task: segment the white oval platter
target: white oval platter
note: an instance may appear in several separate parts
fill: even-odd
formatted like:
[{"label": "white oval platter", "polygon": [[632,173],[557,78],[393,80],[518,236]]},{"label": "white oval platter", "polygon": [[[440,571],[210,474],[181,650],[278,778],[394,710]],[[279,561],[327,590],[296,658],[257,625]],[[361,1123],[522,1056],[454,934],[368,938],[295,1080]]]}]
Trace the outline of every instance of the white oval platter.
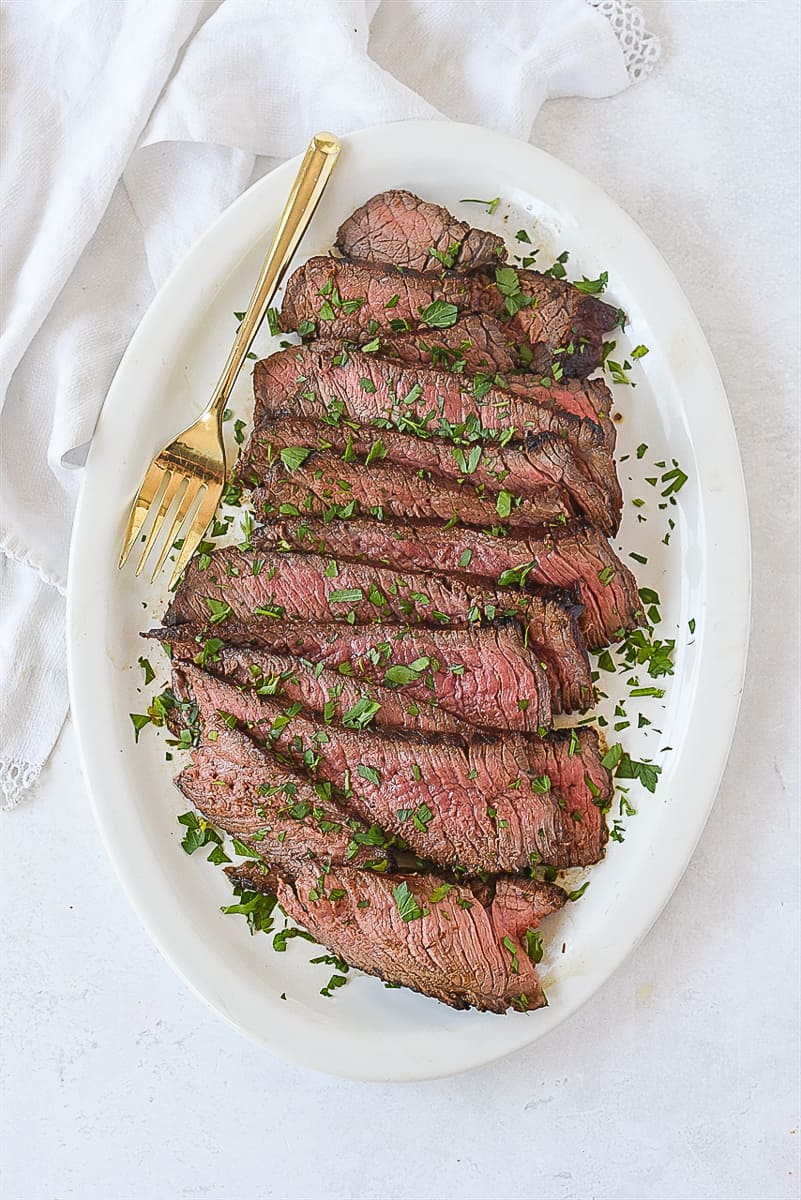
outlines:
[{"label": "white oval platter", "polygon": [[[540,968],[550,1007],[537,1012],[504,1016],[453,1011],[436,1002],[359,975],[329,998],[319,995],[329,969],[308,965],[313,949],[299,939],[277,954],[265,935],[250,936],[243,918],[220,914],[232,893],[220,869],[182,852],[176,816],[188,806],[170,782],[177,763],[167,763],[162,736],[147,728],[136,746],[129,714],[148,703],[137,658],[148,652],[160,685],[167,682],[166,662],[137,636],[163,612],[166,584],[149,585],[115,566],[130,501],[153,454],[187,423],[207,400],[247,299],[297,166],[289,161],[253,186],[202,237],[158,294],[127,350],[106,401],[89,456],[73,537],[68,600],[68,631],[72,710],[97,823],[123,885],[154,941],[178,973],[223,1017],[274,1052],[323,1071],[366,1080],[415,1080],[452,1074],[495,1060],[551,1032],[594,993],[649,930],[682,876],[714,802],[735,727],[747,654],[750,566],[748,520],[740,461],[726,396],[708,345],[676,280],[643,231],[603,193],[568,166],[537,149],[480,128],[437,122],[409,122],[363,130],[345,138],[340,162],[297,260],[328,249],[340,221],[371,194],[397,185],[447,205],[464,219],[506,233],[516,254],[530,251],[514,234],[525,228],[538,250],[536,267],[545,268],[566,248],[571,279],[609,271],[608,298],[630,314],[614,355],[620,362],[639,343],[650,349],[629,372],[635,387],[617,386],[620,473],[627,504],[617,546],[649,560],[633,564],[641,585],[657,590],[661,597],[659,637],[676,639],[675,668],[663,699],[626,700],[631,727],[614,734],[614,702],[628,695],[619,674],[602,674],[611,741],[620,736],[633,758],[650,758],[663,769],[654,795],[634,784],[627,798],[638,814],[623,818],[625,842],[612,842],[584,897],[542,927],[548,952]],[[688,477],[673,505],[662,499],[660,476],[675,458]],[[249,419],[250,372],[243,372],[232,407]],[[277,346],[265,331],[255,343],[260,355]],[[494,211],[462,199],[501,197]],[[637,729],[639,710],[652,724]]]}]

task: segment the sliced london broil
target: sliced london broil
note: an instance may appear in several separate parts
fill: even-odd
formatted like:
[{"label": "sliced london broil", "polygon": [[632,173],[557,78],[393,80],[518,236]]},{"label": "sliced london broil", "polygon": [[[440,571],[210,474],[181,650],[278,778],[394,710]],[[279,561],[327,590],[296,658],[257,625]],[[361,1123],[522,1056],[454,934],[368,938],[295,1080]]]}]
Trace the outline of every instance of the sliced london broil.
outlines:
[{"label": "sliced london broil", "polygon": [[225,869],[233,883],[244,890],[274,893],[285,912],[347,963],[392,984],[405,986],[458,1009],[470,1007],[493,1012],[536,1010],[547,1003],[533,964],[541,952],[537,931],[542,920],[565,905],[567,897],[555,884],[500,878],[492,895],[480,899],[467,885],[447,882],[435,874],[394,873],[383,875],[336,865],[321,878],[318,869],[310,865],[296,874],[278,877],[255,864],[246,863]]},{"label": "sliced london broil", "polygon": [[442,438],[422,438],[390,428],[383,429],[350,423],[331,426],[310,418],[289,416],[267,419],[253,434],[237,462],[237,474],[248,486],[257,486],[278,461],[291,467],[307,461],[306,450],[331,452],[354,457],[366,465],[383,462],[392,463],[414,473],[427,472],[430,476],[475,489],[491,496],[497,518],[498,497],[502,491],[538,503],[558,488],[574,511],[584,515],[603,532],[616,533],[617,515],[611,511],[607,494],[582,471],[562,437],[552,433],[531,435],[521,443],[502,446],[497,442],[466,441],[459,446]]},{"label": "sliced london broil", "polygon": [[[465,435],[518,444],[537,434],[553,434],[563,439],[581,468],[606,495],[612,522],[618,522],[623,502],[612,453],[614,434],[613,422],[599,419],[592,400],[597,380],[556,388],[530,388],[525,398],[512,391],[493,387],[477,396],[458,376],[446,371],[416,368],[354,352],[341,364],[337,356],[307,347],[287,349],[257,363],[254,369],[254,427],[262,425],[266,418],[296,415],[335,425],[352,420],[362,425],[389,426],[420,436],[464,440]],[[567,406],[576,407],[579,399],[588,413],[582,417]]]},{"label": "sliced london broil", "polygon": [[294,638],[296,655],[267,652],[263,649],[221,644],[220,640],[202,636],[199,642],[191,638],[172,639],[171,650],[173,661],[187,661],[199,665],[212,674],[262,695],[276,696],[290,702],[296,702],[334,722],[356,729],[376,728],[424,733],[466,734],[473,732],[473,726],[439,706],[430,689],[419,689],[416,699],[378,678],[375,683],[322,666],[322,659],[312,654],[307,659]]},{"label": "sliced london broil", "polygon": [[436,271],[446,268],[472,268],[483,265],[497,266],[507,258],[504,238],[458,220],[444,207],[426,201],[406,190],[392,189],[374,196],[357,209],[339,228],[335,245],[346,258],[363,262],[391,263],[397,267]]},{"label": "sliced london broil", "polygon": [[281,765],[246,736],[219,723],[214,741],[205,740],[192,753],[192,761],[177,777],[176,784],[185,797],[216,827],[231,834],[284,870],[299,870],[312,859],[323,864],[348,862],[386,868],[385,836],[330,798],[320,794],[311,781]]},{"label": "sliced london broil", "polygon": [[481,528],[504,525],[514,529],[531,529],[558,521],[565,522],[570,514],[569,503],[559,488],[552,485],[529,497],[514,496],[507,491],[505,501],[482,494],[482,490],[468,482],[462,485],[418,472],[409,472],[403,467],[390,462],[379,461],[366,465],[352,457],[345,461],[332,451],[312,451],[302,463],[287,467],[280,454],[274,464],[262,471],[261,485],[254,492],[255,511],[261,519],[270,521],[287,513],[350,517],[354,515],[399,517],[408,520],[438,519]]},{"label": "sliced london broil", "polygon": [[[546,364],[568,376],[585,377],[601,363],[603,334],[613,329],[618,319],[617,309],[582,291],[567,281],[531,271],[504,267],[486,271],[433,273],[407,272],[385,264],[362,264],[321,256],[310,259],[289,278],[281,311],[281,327],[288,332],[312,326],[318,335],[364,342],[382,331],[413,330],[452,320],[456,314],[476,312],[509,318],[505,323],[512,341],[527,343],[532,349],[540,374]],[[514,315],[508,315],[510,292],[520,299]],[[453,306],[454,313],[442,306]]]},{"label": "sliced london broil", "polygon": [[357,732],[328,725],[301,710],[244,692],[187,664],[174,667],[175,687],[184,694],[191,694],[198,707],[201,724],[206,730],[236,725],[258,741],[341,790],[350,809],[363,820],[403,839],[418,855],[446,867],[460,867],[472,872],[517,872],[541,863],[559,867],[590,865],[602,857],[608,834],[604,812],[612,798],[612,779],[601,763],[597,735],[591,730],[564,731],[539,738],[513,734],[471,740]]},{"label": "sliced london broil", "polygon": [[471,528],[447,529],[436,523],[350,520],[331,522],[306,518],[299,521],[284,520],[276,531],[283,542],[334,556],[344,571],[346,561],[380,563],[399,572],[413,571],[445,573],[475,577],[490,583],[519,587],[533,584],[560,589],[575,588],[584,607],[578,622],[591,649],[614,643],[644,620],[635,578],[598,531],[580,522],[525,537],[512,534],[499,538]]},{"label": "sliced london broil", "polygon": [[516,588],[496,589],[480,579],[449,577],[405,571],[403,575],[387,567],[335,560],[319,553],[288,554],[259,546],[246,551],[232,546],[214,552],[203,570],[201,558],[192,560],[164,618],[168,627],[189,622],[201,626],[210,625],[230,642],[232,621],[248,625],[251,641],[280,652],[275,637],[286,638],[280,627],[304,620],[344,622],[352,618],[357,624],[394,621],[434,627],[463,627],[505,616],[515,616],[523,624],[532,653],[547,664],[552,701],[559,712],[585,708],[592,698],[588,657],[577,623],[575,605],[563,597],[531,595]]}]

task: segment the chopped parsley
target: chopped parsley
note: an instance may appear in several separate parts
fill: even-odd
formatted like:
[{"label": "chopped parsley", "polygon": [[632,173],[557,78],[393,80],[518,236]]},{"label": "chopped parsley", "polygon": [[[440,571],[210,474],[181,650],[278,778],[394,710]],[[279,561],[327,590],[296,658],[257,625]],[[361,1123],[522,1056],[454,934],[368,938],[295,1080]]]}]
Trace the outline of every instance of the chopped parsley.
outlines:
[{"label": "chopped parsley", "polygon": [[486,206],[486,210],[489,215],[493,215],[500,203],[500,197],[496,196],[495,198],[489,200],[470,198],[464,198],[459,202],[464,203],[478,204]]},{"label": "chopped parsley", "polygon": [[422,918],[423,914],[416,899],[410,890],[407,882],[404,881],[393,888],[393,894],[401,919],[407,923],[413,920]]},{"label": "chopped parsley", "polygon": [[581,281],[574,282],[573,286],[579,290],[587,294],[594,295],[601,294],[605,289],[608,283],[608,272],[602,271],[598,279],[592,280],[583,277]]},{"label": "chopped parsley", "polygon": [[435,300],[420,312],[420,318],[423,323],[432,328],[448,328],[454,325],[458,317],[458,310],[456,305],[440,300]]},{"label": "chopped parsley", "polygon": [[299,468],[308,458],[313,452],[307,448],[290,446],[280,450],[280,458],[283,465],[288,471],[293,471]]}]

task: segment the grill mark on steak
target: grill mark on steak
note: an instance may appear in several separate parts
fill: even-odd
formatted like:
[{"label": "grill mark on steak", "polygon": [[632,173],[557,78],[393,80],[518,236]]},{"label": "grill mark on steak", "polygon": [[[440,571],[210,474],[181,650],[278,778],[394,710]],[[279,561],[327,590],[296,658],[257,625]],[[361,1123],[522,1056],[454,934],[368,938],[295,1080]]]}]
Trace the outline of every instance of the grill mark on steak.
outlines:
[{"label": "grill mark on steak", "polygon": [[[331,558],[314,553],[289,555],[258,546],[247,551],[232,546],[215,551],[206,570],[201,570],[199,558],[192,559],[165,615],[165,625],[172,626],[187,622],[208,626],[211,614],[207,598],[230,605],[230,617],[213,628],[229,642],[232,636],[231,621],[247,623],[264,645],[280,652],[281,647],[274,642],[277,619],[254,612],[258,609],[273,611],[292,622],[300,620],[344,621],[352,611],[357,624],[393,620],[416,625],[463,627],[474,624],[482,616],[517,616],[525,626],[533,653],[548,665],[554,711],[570,711],[587,707],[592,698],[589,661],[577,624],[575,607],[556,598],[532,595],[515,589],[497,589],[471,577],[451,578],[416,572],[399,574],[386,567],[354,562],[333,563],[337,575],[329,576]],[[359,590],[364,598],[353,602],[328,602],[332,592]]]},{"label": "grill mark on steak", "polygon": [[[472,872],[520,871],[540,862],[560,868],[592,864],[602,857],[607,836],[606,821],[586,781],[590,777],[601,805],[611,803],[612,779],[600,761],[597,736],[590,730],[574,731],[574,755],[570,756],[571,737],[562,731],[540,739],[511,734],[495,738],[476,738],[468,743],[458,739],[370,733],[359,735],[347,729],[327,726],[302,711],[286,710],[273,700],[240,691],[192,666],[178,663],[172,670],[177,690],[192,693],[205,731],[233,718],[252,737],[293,762],[299,769],[312,769],[346,795],[348,806],[364,819],[405,840],[416,854],[444,866],[461,866]],[[315,765],[310,768],[309,750]]]},{"label": "grill mark on steak", "polygon": [[210,673],[238,686],[255,690],[258,694],[277,695],[291,702],[298,701],[306,708],[337,723],[348,723],[347,716],[361,701],[379,705],[370,722],[377,729],[404,730],[425,734],[470,734],[473,727],[436,705],[430,694],[423,695],[420,688],[414,702],[388,687],[348,677],[319,663],[317,667],[308,659],[241,646],[224,646],[209,655],[201,650],[206,639],[201,636],[200,642],[185,636],[171,642],[172,661],[194,662]]},{"label": "grill mark on steak", "polygon": [[454,519],[460,524],[482,528],[506,525],[513,529],[531,529],[573,515],[566,497],[556,486],[545,487],[532,497],[514,497],[508,517],[502,518],[498,515],[496,498],[483,496],[470,481],[460,484],[408,472],[397,464],[380,461],[367,465],[358,461],[346,461],[331,451],[313,451],[303,464],[288,471],[280,458],[261,472],[260,484],[253,496],[256,512],[264,519],[271,520],[293,509],[299,514],[352,516],[354,512],[364,516],[392,516],[407,519]]},{"label": "grill mark on steak", "polygon": [[[344,257],[356,261],[374,263],[390,263],[398,267],[436,271],[447,265],[458,268],[471,268],[485,264],[498,265],[506,261],[507,251],[503,238],[488,231],[474,228],[454,217],[446,208],[423,200],[409,191],[394,188],[372,197],[356,210],[339,228],[335,244]],[[445,263],[430,252],[437,250],[445,259]]]},{"label": "grill mark on steak", "polygon": [[[318,887],[320,875],[310,866],[292,878],[279,878],[274,884],[280,905],[290,918],[303,926],[320,942],[350,965],[393,984],[400,984],[458,1009],[470,1008],[501,1013],[512,1007],[528,1012],[548,1004],[525,946],[525,929],[516,934],[501,932],[507,907],[498,896],[485,907],[465,885],[453,884],[440,901],[430,899],[441,894],[442,877],[430,874],[395,873],[382,876],[345,867],[334,867],[324,878],[322,890]],[[554,885],[536,883],[517,900],[526,929],[536,930],[544,918],[563,907],[566,894]],[[421,916],[404,922],[394,891],[405,886]],[[256,890],[262,881],[272,893],[272,881],[262,873],[238,869],[231,877]]]},{"label": "grill mark on steak", "polygon": [[556,434],[531,435],[523,444],[502,446],[494,442],[454,444],[440,438],[421,438],[392,429],[377,429],[350,423],[334,426],[304,417],[280,417],[267,420],[253,432],[237,463],[237,475],[247,484],[258,482],[279,457],[281,449],[295,447],[330,450],[337,454],[353,453],[363,462],[369,455],[385,454],[387,461],[412,471],[426,471],[439,478],[457,482],[467,479],[471,485],[493,494],[505,489],[516,495],[536,500],[543,491],[558,487],[568,496],[572,505],[603,532],[616,533],[617,515],[610,511],[606,494],[580,470],[564,440]]},{"label": "grill mark on steak", "polygon": [[584,419],[560,406],[560,395],[568,389],[542,389],[543,403],[525,399],[511,391],[492,388],[478,400],[464,388],[464,381],[456,374],[439,370],[415,369],[354,351],[338,366],[331,354],[320,354],[312,347],[291,348],[259,361],[254,368],[254,427],[262,424],[265,418],[290,414],[337,424],[344,418],[366,424],[388,425],[419,436],[454,436],[463,437],[462,427],[473,436],[488,434],[518,442],[538,434],[550,433],[563,437],[588,475],[608,496],[609,511],[619,520],[622,498],[612,454],[613,423]]},{"label": "grill mark on steak", "polygon": [[579,523],[529,536],[510,534],[500,538],[470,528],[446,529],[436,523],[358,520],[328,522],[306,517],[299,522],[282,521],[275,531],[264,531],[263,538],[275,537],[299,549],[309,548],[319,554],[330,554],[341,560],[381,564],[398,571],[441,572],[471,576],[497,584],[504,572],[525,570],[524,583],[559,589],[575,588],[584,608],[578,622],[589,647],[596,649],[616,641],[644,620],[635,577],[594,528]]},{"label": "grill mark on steak", "polygon": [[[506,302],[491,271],[424,273],[403,270],[382,264],[362,264],[321,256],[312,258],[294,272],[287,284],[280,320],[283,331],[295,331],[302,322],[313,322],[319,335],[362,342],[382,330],[390,332],[398,328],[413,330],[426,326],[421,315],[435,300],[455,305],[459,313],[476,312],[503,317]],[[600,364],[603,332],[613,329],[617,320],[617,309],[575,288],[571,283],[523,269],[517,273],[522,294],[536,301],[505,322],[510,338],[517,343],[528,341],[538,364],[556,359],[565,376],[585,377]],[[331,293],[339,296],[339,307],[332,308],[333,320],[321,320],[321,309]],[[353,311],[346,311],[345,301],[362,301]],[[572,343],[573,354],[566,352]]]},{"label": "grill mark on steak", "polygon": [[192,752],[191,763],[177,776],[176,785],[193,806],[215,826],[243,841],[283,870],[296,871],[311,859],[324,863],[385,864],[388,856],[380,847],[386,839],[337,802],[319,795],[307,779],[276,761],[249,738],[224,726],[218,727],[216,741],[204,741]]},{"label": "grill mark on steak", "polygon": [[[464,314],[451,327],[385,334],[370,342],[378,341],[380,354],[411,366],[438,367],[460,371],[471,377],[476,374],[507,375],[517,367],[519,362],[519,350],[509,339],[504,327],[490,314]],[[343,353],[343,344],[337,340],[318,339],[315,344],[322,352]],[[349,350],[353,347],[348,343],[345,348]]]}]

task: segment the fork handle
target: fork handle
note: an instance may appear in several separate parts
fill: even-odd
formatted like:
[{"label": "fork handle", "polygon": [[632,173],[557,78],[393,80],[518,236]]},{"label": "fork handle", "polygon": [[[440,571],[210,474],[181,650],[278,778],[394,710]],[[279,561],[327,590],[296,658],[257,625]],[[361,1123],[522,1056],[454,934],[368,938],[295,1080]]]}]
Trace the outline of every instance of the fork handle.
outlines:
[{"label": "fork handle", "polygon": [[253,340],[296,249],[311,220],[341,150],[339,139],[327,132],[320,132],[313,137],[302,161],[246,311],[240,324],[229,355],[211,399],[202,416],[215,415],[220,422],[234,384]]}]

